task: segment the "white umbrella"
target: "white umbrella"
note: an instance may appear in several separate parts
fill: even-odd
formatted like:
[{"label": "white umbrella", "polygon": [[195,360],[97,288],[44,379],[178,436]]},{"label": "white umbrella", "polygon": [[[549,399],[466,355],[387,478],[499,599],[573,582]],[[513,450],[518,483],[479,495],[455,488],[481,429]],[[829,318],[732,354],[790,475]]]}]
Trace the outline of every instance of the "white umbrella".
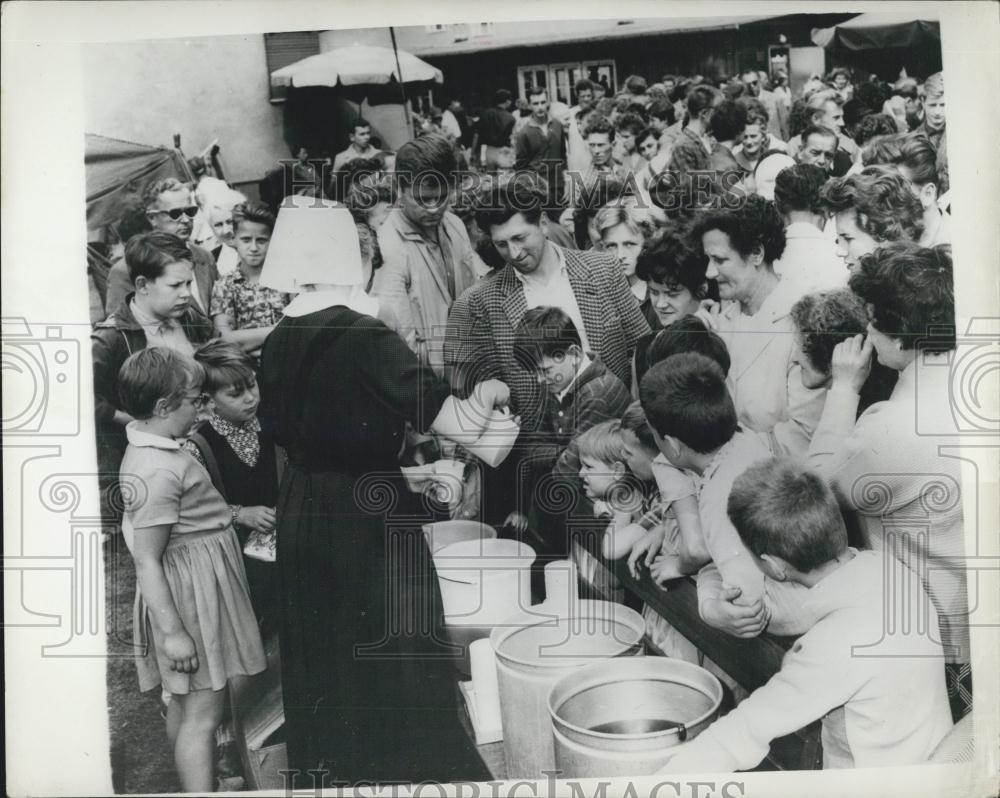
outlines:
[{"label": "white umbrella", "polygon": [[276,87],[325,87],[376,85],[386,85],[390,83],[443,82],[443,73],[438,69],[407,52],[399,51],[395,54],[392,48],[356,44],[351,46],[341,47],[306,58],[277,70],[271,73],[271,86]]}]

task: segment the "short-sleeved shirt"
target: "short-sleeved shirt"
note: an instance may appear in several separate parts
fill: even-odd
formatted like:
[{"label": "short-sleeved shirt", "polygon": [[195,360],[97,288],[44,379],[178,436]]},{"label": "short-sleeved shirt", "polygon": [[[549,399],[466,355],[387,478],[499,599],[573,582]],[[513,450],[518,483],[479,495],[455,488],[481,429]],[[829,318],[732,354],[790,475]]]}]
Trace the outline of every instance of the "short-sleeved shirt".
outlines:
[{"label": "short-sleeved shirt", "polygon": [[729,583],[743,588],[746,596],[754,598],[754,591],[759,595],[763,584],[763,575],[740,538],[727,513],[729,495],[736,479],[750,466],[769,457],[770,452],[761,439],[752,432],[740,430],[719,450],[697,481],[699,513],[705,544],[714,562]]},{"label": "short-sleeved shirt", "polygon": [[231,525],[232,515],[229,506],[213,485],[205,469],[182,449],[179,441],[142,431],[132,422],[125,428],[129,443],[120,470],[125,511],[122,527],[127,545],[132,548],[135,530],[164,525],[171,525],[169,546],[183,544],[182,535],[224,530]]},{"label": "short-sleeved shirt", "polygon": [[284,310],[291,298],[288,294],[266,287],[259,283],[251,283],[241,271],[237,270],[215,283],[212,293],[210,314],[213,318],[217,315],[224,314],[232,318],[234,329],[254,329],[273,326],[281,319]]}]

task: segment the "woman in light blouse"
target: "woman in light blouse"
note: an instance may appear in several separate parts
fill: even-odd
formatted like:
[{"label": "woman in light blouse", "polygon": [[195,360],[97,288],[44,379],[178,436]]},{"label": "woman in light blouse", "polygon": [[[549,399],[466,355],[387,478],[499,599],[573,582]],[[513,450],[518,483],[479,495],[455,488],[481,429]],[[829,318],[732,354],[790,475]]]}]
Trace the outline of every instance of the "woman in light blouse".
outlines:
[{"label": "woman in light blouse", "polygon": [[707,259],[706,278],[717,282],[721,303],[704,316],[726,343],[732,362],[728,380],[741,426],[765,435],[774,454],[804,454],[821,413],[825,389],[807,389],[802,383],[799,366],[794,357],[795,344],[790,309],[805,292],[803,287],[774,273],[773,262],[781,256],[785,246],[784,224],[771,202],[751,195],[740,208],[702,211],[695,217],[689,235],[690,241]]},{"label": "woman in light blouse", "polygon": [[[952,711],[956,719],[971,709],[971,681],[966,582],[961,462],[953,452],[962,441],[963,405],[969,400],[953,391],[956,339],[951,247],[923,248],[909,241],[887,245],[862,258],[849,286],[872,311],[867,336],[858,335],[837,345],[832,356],[832,387],[808,453],[810,463],[830,479],[844,503],[857,512],[871,548],[889,551],[921,578],[939,616]],[[861,388],[871,367],[872,351],[878,362],[900,374],[889,400],[872,405],[854,421]],[[914,618],[920,608],[905,609]]]}]

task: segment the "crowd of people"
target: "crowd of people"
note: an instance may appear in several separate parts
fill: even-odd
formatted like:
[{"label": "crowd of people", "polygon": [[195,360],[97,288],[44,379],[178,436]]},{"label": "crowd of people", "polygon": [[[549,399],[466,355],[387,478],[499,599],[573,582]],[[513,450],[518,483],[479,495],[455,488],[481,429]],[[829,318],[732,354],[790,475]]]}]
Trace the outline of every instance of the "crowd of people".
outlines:
[{"label": "crowd of people", "polygon": [[[195,186],[164,179],[147,187],[140,219],[123,219],[121,256],[110,268],[93,342],[97,426],[105,514],[120,525],[136,563],[140,688],[163,690],[168,730],[184,790],[210,791],[227,679],[264,670],[263,638],[279,636],[289,766],[307,785],[376,779],[457,781],[489,778],[457,722],[453,662],[421,523],[456,515],[456,506],[408,490],[399,467],[448,458],[465,463],[462,513],[531,543],[543,559],[573,557],[588,588],[621,597],[614,559],[660,583],[692,578],[703,623],[739,638],[771,633],[800,636],[777,675],[750,695],[649,607],[644,610],[649,637],[662,653],[709,667],[731,686],[738,706],[688,745],[667,766],[672,772],[749,769],[761,763],[771,741],[822,718],[825,767],[892,765],[924,762],[972,703],[960,465],[940,449],[959,434],[949,418],[948,357],[956,345],[943,78],[887,84],[840,69],[792,96],[784,78],[748,69],[724,82],[668,76],[653,84],[633,75],[613,97],[587,79],[574,85],[575,106],[552,103],[545,88],[531,88],[516,116],[504,88],[474,121],[457,101],[419,121],[418,135],[390,154],[372,145],[370,124],[358,118],[332,175],[300,149],[281,189],[259,203],[208,177]],[[521,431],[511,455],[494,468],[469,453],[495,409],[514,415]],[[924,628],[890,621],[900,606],[927,619]],[[273,563],[243,556],[262,540],[275,551]]]}]

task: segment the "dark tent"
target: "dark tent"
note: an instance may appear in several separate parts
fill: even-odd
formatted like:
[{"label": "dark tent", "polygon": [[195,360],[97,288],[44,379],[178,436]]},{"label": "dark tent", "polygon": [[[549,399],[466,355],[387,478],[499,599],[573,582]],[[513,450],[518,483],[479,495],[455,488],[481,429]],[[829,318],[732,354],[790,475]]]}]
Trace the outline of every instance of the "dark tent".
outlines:
[{"label": "dark tent", "polygon": [[900,70],[905,69],[908,76],[924,78],[942,68],[940,25],[936,20],[927,18],[918,11],[863,14],[829,28],[813,29],[811,37],[813,42],[827,50],[829,63],[839,66],[848,66],[874,73],[891,82],[900,77]]},{"label": "dark tent", "polygon": [[156,180],[173,177],[186,182],[193,181],[193,176],[183,156],[178,150],[161,147],[152,147],[93,134],[86,134],[85,152],[87,230],[95,231],[116,223],[125,211],[138,206],[142,191],[150,183]]},{"label": "dark tent", "polygon": [[916,18],[915,12],[863,14],[845,22],[829,28],[813,30],[811,37],[814,43],[829,50],[863,50],[896,47],[940,46],[940,24],[936,20]]},{"label": "dark tent", "polygon": [[85,134],[86,219],[88,234],[88,274],[90,278],[90,314],[92,323],[103,319],[107,310],[105,306],[107,274],[111,266],[112,245],[128,233],[119,233],[118,223],[129,216],[128,226],[135,229],[137,225],[149,226],[142,211],[141,194],[152,181],[173,177],[184,182],[192,182],[193,176],[180,150],[161,147],[152,147],[93,134]]}]

